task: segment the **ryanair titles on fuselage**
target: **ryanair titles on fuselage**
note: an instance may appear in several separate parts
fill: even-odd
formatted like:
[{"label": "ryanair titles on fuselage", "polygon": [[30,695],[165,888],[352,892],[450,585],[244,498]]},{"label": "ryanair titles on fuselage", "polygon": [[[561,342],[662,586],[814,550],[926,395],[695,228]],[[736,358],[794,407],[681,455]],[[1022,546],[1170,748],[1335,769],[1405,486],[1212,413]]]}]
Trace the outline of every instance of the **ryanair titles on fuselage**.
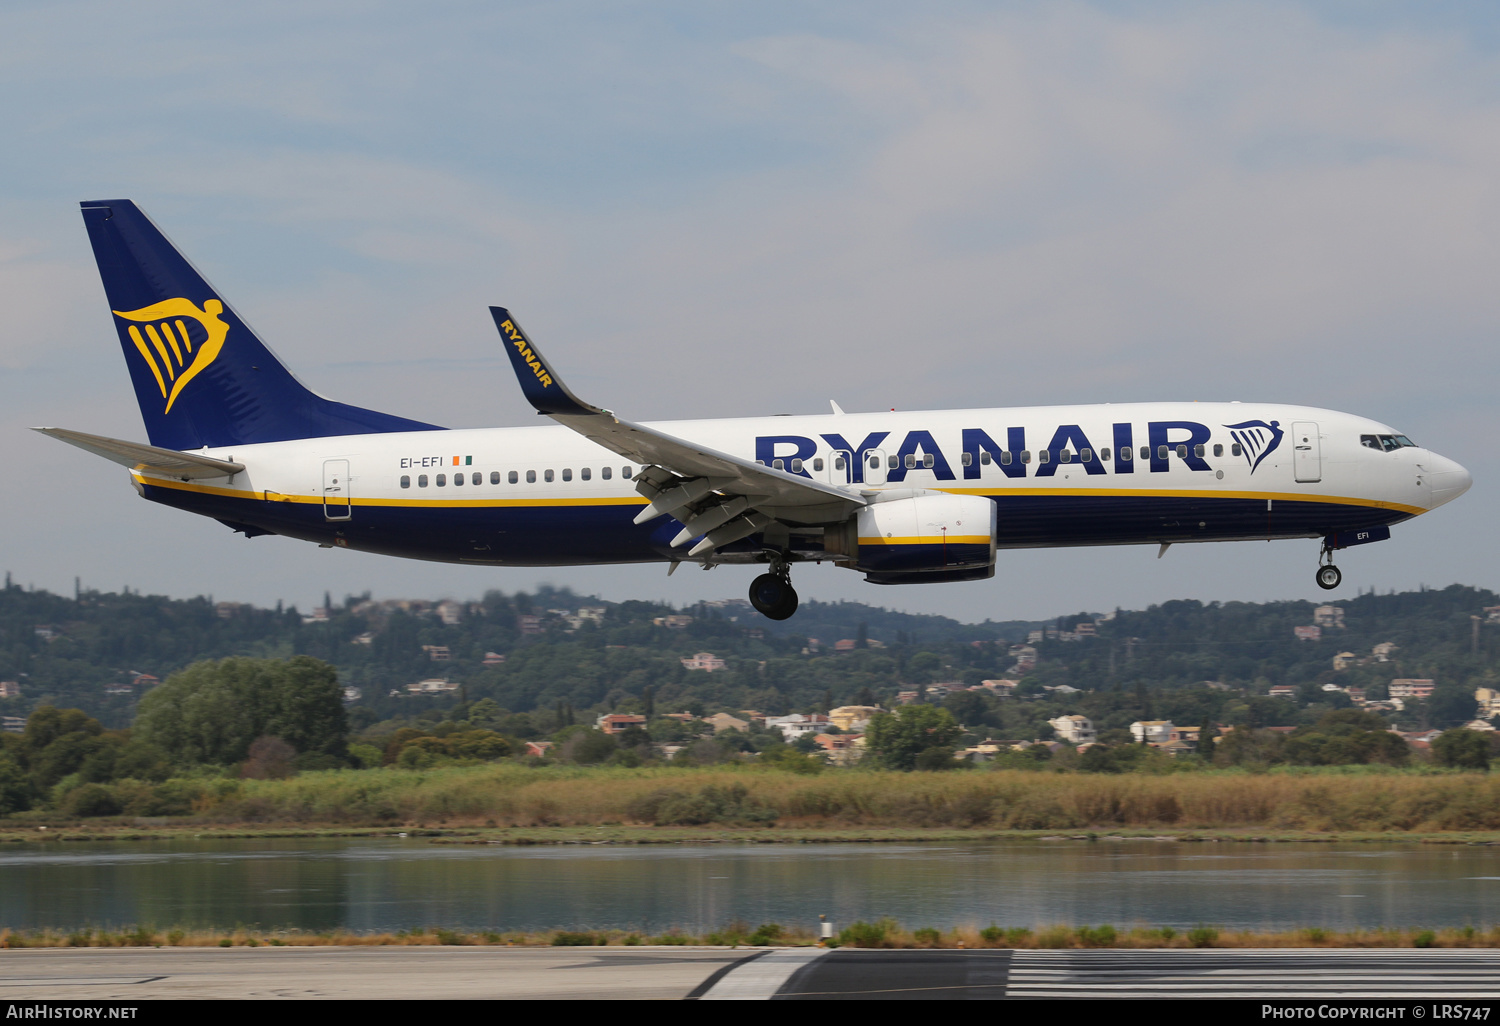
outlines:
[{"label": "ryanair titles on fuselage", "polygon": [[[1113,424],[1103,448],[1077,424],[1058,425],[1045,446],[1034,454],[1028,448],[1026,427],[1006,427],[1003,444],[981,428],[961,428],[961,452],[970,458],[956,461],[964,479],[980,479],[983,464],[993,462],[1008,477],[1031,477],[1052,477],[1063,466],[1074,464],[1089,475],[1135,473],[1138,461],[1148,473],[1168,472],[1173,458],[1192,471],[1213,472],[1205,457],[1214,432],[1209,426],[1189,420],[1148,421],[1139,454],[1136,449],[1136,426],[1127,422]],[[896,436],[892,431],[874,431],[854,440],[839,433],[820,433],[817,438],[791,434],[756,436],[756,459],[769,466],[778,461],[795,473],[810,477],[806,466],[818,452],[830,450],[850,454],[851,483],[864,483],[866,460],[860,457],[876,451],[886,455]],[[938,481],[959,479],[953,463],[928,430],[908,430],[901,439],[887,468],[882,466],[885,482],[901,482],[911,468],[929,470]],[[1224,425],[1233,439],[1233,455],[1245,460],[1252,473],[1266,457],[1280,445],[1284,432],[1277,420]],[[1240,442],[1248,437],[1259,440],[1253,447]]]}]

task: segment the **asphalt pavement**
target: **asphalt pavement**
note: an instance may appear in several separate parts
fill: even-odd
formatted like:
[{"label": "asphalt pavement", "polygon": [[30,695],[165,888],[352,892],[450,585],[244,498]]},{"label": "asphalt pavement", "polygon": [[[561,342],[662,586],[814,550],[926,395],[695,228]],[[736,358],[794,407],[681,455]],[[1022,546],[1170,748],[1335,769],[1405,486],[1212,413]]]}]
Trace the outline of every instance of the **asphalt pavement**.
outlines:
[{"label": "asphalt pavement", "polygon": [[1493,1000],[1500,998],[1500,950],[1480,949],[911,950],[737,949],[686,947],[327,947],[0,950],[0,1001],[154,1001],[168,999],[516,1000],[520,999],[877,1000],[1234,998],[1291,1002],[1316,999]]}]

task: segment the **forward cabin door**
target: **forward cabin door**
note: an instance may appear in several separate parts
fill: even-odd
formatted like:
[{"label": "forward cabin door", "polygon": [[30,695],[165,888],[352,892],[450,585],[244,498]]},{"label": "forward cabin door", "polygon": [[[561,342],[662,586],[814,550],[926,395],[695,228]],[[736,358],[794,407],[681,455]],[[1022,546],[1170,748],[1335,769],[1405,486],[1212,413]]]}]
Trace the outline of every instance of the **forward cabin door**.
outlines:
[{"label": "forward cabin door", "polygon": [[1312,483],[1321,481],[1321,460],[1318,424],[1309,422],[1298,422],[1293,424],[1293,457],[1295,482]]},{"label": "forward cabin door", "polygon": [[331,521],[348,521],[351,517],[351,506],[349,484],[349,460],[325,460],[323,464],[323,504],[325,519]]}]

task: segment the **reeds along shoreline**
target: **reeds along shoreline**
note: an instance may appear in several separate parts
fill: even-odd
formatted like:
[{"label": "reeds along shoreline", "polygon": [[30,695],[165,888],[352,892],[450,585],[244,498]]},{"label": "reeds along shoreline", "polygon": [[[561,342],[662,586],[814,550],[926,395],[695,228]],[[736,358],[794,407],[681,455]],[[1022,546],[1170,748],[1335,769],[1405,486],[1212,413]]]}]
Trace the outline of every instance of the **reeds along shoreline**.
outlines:
[{"label": "reeds along shoreline", "polygon": [[1040,773],[1016,770],[933,773],[837,771],[808,776],[762,768],[644,768],[528,767],[511,764],[483,764],[422,770],[377,769],[306,773],[287,780],[176,779],[160,784],[128,781],[114,785],[118,809],[127,817],[165,817],[206,824],[576,826],[634,823],[697,825],[712,823],[812,828],[879,827],[1075,830],[1093,828],[1254,829],[1391,832],[1487,831],[1500,829],[1500,778],[1480,773],[1261,773],[1210,771],[1155,776]]},{"label": "reeds along shoreline", "polygon": [[[1033,928],[968,926],[943,930],[931,927],[908,929],[889,919],[854,923],[840,931],[830,946],[945,949],[998,948],[1017,949],[1310,948],[1500,948],[1500,926],[1484,930],[1472,926],[1440,930],[1405,928],[1338,930],[1314,927],[1282,931],[1226,930],[1204,924],[1190,928],[1050,925]],[[241,927],[230,930],[193,929],[134,926],[109,929],[47,930],[0,930],[0,949],[75,947],[106,948],[153,947],[500,946],[810,946],[819,942],[813,932],[766,923],[754,928],[740,922],[700,935],[674,931],[659,935],[613,930],[583,931],[470,931],[433,928],[371,933],[263,930]]]}]

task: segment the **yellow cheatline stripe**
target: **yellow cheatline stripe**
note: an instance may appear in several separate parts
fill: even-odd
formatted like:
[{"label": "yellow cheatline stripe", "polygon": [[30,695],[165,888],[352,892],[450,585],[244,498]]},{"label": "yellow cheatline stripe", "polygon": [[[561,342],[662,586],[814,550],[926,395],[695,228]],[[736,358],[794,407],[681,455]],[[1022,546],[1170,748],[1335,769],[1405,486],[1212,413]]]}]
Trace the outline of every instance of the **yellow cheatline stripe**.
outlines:
[{"label": "yellow cheatline stripe", "polygon": [[[1385,509],[1417,515],[1427,512],[1427,508],[1379,500],[1329,495],[1271,492],[1174,491],[1141,489],[1037,489],[1016,487],[1005,489],[942,489],[953,494],[1017,497],[1046,496],[1176,498],[1205,499],[1244,499],[1351,505]],[[628,505],[645,506],[649,501],[639,496],[530,499],[498,499],[354,498],[352,505],[374,507],[436,507]],[[142,484],[237,498],[261,499],[264,492],[219,487],[147,476],[131,472]],[[323,497],[316,495],[282,495],[273,492],[277,501],[322,505]]]},{"label": "yellow cheatline stripe", "polygon": [[925,535],[927,536],[897,537],[862,537],[858,539],[860,545],[925,545],[956,544],[990,545],[990,539],[988,535],[959,536]]},{"label": "yellow cheatline stripe", "polygon": [[1247,491],[1122,489],[1110,488],[1043,488],[1016,487],[1006,488],[940,489],[951,494],[969,494],[987,497],[1012,496],[1129,497],[1212,499],[1243,499],[1352,505],[1388,509],[1417,515],[1429,511],[1424,507],[1372,499],[1321,494]]},{"label": "yellow cheatline stripe", "polygon": [[[366,507],[406,507],[423,508],[444,507],[541,507],[617,505],[630,506],[645,506],[649,502],[643,497],[593,497],[538,499],[385,499],[363,498],[334,502],[340,506],[348,504]],[[150,476],[132,471],[133,478],[142,484],[184,491],[250,500],[322,505],[323,497],[314,495],[294,495],[256,490],[225,488]]]}]

